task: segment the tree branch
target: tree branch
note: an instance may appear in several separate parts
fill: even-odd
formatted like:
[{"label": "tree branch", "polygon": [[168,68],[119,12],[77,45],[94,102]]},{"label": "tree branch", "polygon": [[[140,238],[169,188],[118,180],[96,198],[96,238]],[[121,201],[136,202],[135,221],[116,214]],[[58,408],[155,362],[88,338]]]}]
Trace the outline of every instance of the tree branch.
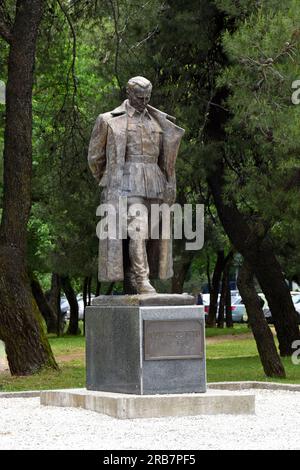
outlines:
[{"label": "tree branch", "polygon": [[5,8],[4,0],[0,0],[0,37],[2,37],[6,42],[11,43],[12,37],[12,31],[11,33],[12,26],[9,15]]},{"label": "tree branch", "polygon": [[64,6],[61,0],[57,0],[57,2],[65,17],[70,28],[70,29],[72,36],[72,40],[73,44],[72,49],[72,62],[69,73],[71,71],[73,83],[74,91],[73,100],[73,104],[74,104],[76,96],[77,96],[77,88],[76,65],[77,43],[76,32],[74,27],[70,16]]},{"label": "tree branch", "polygon": [[122,85],[120,81],[119,74],[119,62],[121,38],[119,30],[119,7],[118,0],[117,0],[115,5],[114,0],[108,0],[108,5],[111,9],[113,18],[115,34],[116,43],[115,60],[115,64],[114,66],[115,70],[115,74],[118,84],[120,91],[122,90]]},{"label": "tree branch", "polygon": [[7,25],[0,16],[0,37],[6,41],[7,43],[11,43],[12,39],[12,35],[10,30]]}]

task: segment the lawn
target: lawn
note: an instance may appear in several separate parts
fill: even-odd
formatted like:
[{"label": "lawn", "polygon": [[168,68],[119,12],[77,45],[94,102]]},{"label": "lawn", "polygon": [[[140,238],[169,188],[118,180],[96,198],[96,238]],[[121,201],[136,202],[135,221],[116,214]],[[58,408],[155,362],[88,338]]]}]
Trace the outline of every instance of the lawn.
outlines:
[{"label": "lawn", "polygon": [[[234,329],[226,330],[211,329],[207,330],[207,373],[209,382],[254,380],[265,381],[270,379],[265,377],[257,352],[255,341],[249,337],[249,331],[246,325],[236,325]],[[85,338],[81,336],[75,337],[69,337],[65,336],[60,338],[50,336],[49,340],[55,356],[60,366],[60,371],[45,370],[38,374],[28,377],[10,377],[8,373],[0,373],[0,391],[12,391],[66,388],[81,388],[85,386],[85,369],[84,360]],[[293,365],[289,357],[283,360],[287,375],[287,380],[277,379],[276,382],[300,383],[300,366]]]},{"label": "lawn", "polygon": [[208,338],[218,336],[233,336],[247,334],[251,333],[251,331],[246,324],[236,324],[235,323],[234,328],[207,328],[206,331],[206,337]]}]

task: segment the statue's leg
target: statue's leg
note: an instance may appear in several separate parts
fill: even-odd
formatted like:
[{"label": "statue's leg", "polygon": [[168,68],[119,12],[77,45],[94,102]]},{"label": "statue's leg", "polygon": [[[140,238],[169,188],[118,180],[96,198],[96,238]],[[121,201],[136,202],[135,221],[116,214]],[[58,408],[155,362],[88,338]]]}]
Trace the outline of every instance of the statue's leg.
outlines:
[{"label": "statue's leg", "polygon": [[[133,273],[138,294],[139,293],[154,293],[156,292],[149,280],[149,266],[147,257],[146,242],[149,234],[145,234],[144,228],[148,226],[148,214],[146,215],[141,213],[138,215],[133,211],[128,217],[129,226],[139,227],[141,228],[140,232],[134,231],[134,235],[129,229],[129,248],[130,270]],[[128,198],[128,209],[130,212],[130,206],[132,209],[133,204],[143,204],[147,207],[143,198],[138,198]]]},{"label": "statue's leg", "polygon": [[134,273],[132,272],[129,254],[129,239],[125,239],[124,241],[123,239],[123,257],[124,275],[123,288],[124,294],[126,294],[133,295],[138,293],[137,290]]}]

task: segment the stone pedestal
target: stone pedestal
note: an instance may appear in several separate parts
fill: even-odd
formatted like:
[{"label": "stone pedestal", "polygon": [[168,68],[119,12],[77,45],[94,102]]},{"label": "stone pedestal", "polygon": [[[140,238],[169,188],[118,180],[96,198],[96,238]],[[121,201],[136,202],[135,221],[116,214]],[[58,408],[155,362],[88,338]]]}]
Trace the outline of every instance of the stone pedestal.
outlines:
[{"label": "stone pedestal", "polygon": [[94,300],[93,305],[86,310],[87,376],[87,389],[46,391],[41,393],[41,404],[50,406],[79,407],[122,419],[228,414],[239,415],[255,413],[255,396],[224,391],[206,391],[206,380],[204,330],[205,332],[203,307],[193,305],[194,299],[188,296],[150,295],[146,296],[101,296]]},{"label": "stone pedestal", "polygon": [[255,413],[255,395],[251,394],[242,394],[224,391],[213,391],[211,390],[204,394],[188,394],[148,395],[121,394],[106,392],[89,391],[85,389],[70,390],[64,390],[42,391],[40,395],[41,405],[47,406],[68,407],[82,408],[111,416],[120,419],[149,418],[208,415],[228,414],[233,415],[250,415]]},{"label": "stone pedestal", "polygon": [[[202,306],[188,305],[195,301],[191,296],[150,295],[146,296],[103,296],[95,299],[92,306],[86,308],[86,350],[87,390],[140,395],[195,393],[202,393],[206,391],[205,344],[205,333],[204,314]],[[178,305],[169,306],[174,302]]]}]

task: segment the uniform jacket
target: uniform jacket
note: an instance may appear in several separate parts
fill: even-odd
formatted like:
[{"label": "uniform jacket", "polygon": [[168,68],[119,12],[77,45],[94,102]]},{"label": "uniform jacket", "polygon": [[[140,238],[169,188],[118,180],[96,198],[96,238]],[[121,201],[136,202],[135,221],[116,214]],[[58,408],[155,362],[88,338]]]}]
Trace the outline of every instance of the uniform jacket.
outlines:
[{"label": "uniform jacket", "polygon": [[[99,115],[94,127],[89,147],[88,162],[93,175],[103,189],[102,201],[117,206],[119,198],[122,194],[123,178],[127,139],[127,123],[126,100],[119,107],[110,112]],[[166,196],[166,202],[171,203],[175,201],[176,185],[175,164],[181,140],[184,133],[183,129],[174,124],[174,118],[148,105],[147,109],[149,113],[158,123],[162,131],[162,148],[158,163],[168,182]],[[99,281],[118,281],[124,279],[122,240],[113,239],[100,240],[99,251]],[[149,240],[147,247],[151,278],[167,279],[173,276],[172,240]]]}]

